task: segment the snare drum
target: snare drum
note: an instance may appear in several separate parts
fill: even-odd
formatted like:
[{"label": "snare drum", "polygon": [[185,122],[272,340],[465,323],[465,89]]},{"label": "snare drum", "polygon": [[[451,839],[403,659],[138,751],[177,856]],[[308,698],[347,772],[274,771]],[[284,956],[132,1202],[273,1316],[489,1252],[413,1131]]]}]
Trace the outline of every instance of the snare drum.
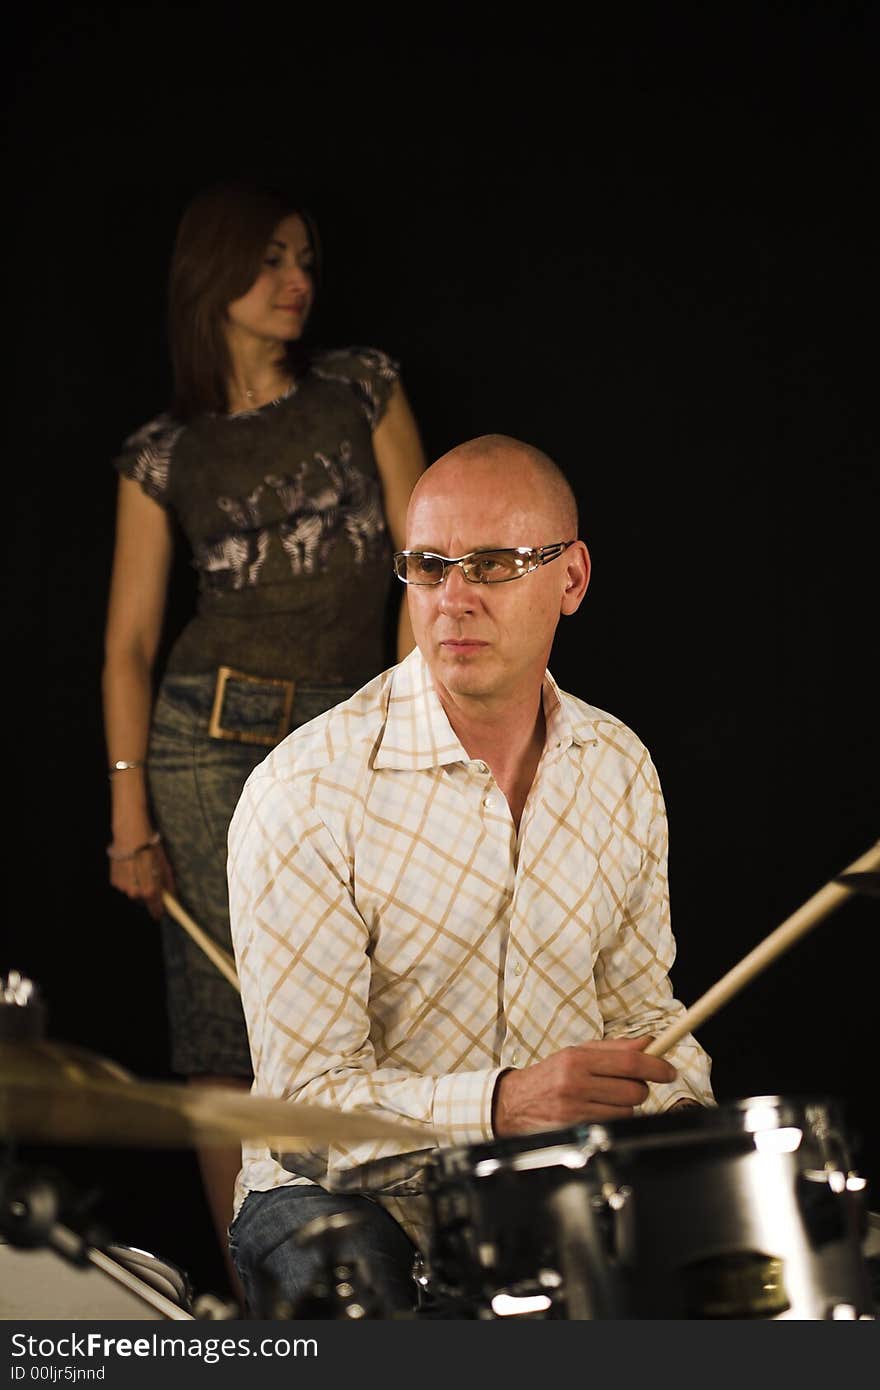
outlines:
[{"label": "snare drum", "polygon": [[[0,1240],[0,1320],[164,1320],[163,1315],[129,1289],[91,1265],[74,1265],[48,1248],[22,1249]],[[192,1312],[192,1291],[188,1277],[182,1270],[149,1252],[130,1246],[112,1245],[105,1248],[109,1257],[186,1312]]]},{"label": "snare drum", "polygon": [[619,1316],[622,1308],[615,1272],[607,1259],[606,1205],[589,1169],[590,1154],[580,1130],[569,1129],[435,1151],[425,1169],[426,1188],[432,1208],[433,1229],[428,1264],[431,1289],[436,1298],[476,1309],[476,1316],[524,1315],[554,1318],[593,1318]]},{"label": "snare drum", "polygon": [[430,1278],[440,1297],[475,1306],[482,1317],[528,1310],[532,1316],[575,1319],[868,1318],[875,1316],[869,1269],[862,1246],[866,1222],[863,1180],[853,1170],[838,1108],[832,1101],[752,1097],[709,1109],[692,1109],[436,1151],[424,1171],[433,1219]]},{"label": "snare drum", "polygon": [[641,1318],[768,1318],[813,1319],[874,1317],[875,1311],[862,1243],[866,1224],[865,1183],[853,1170],[838,1108],[832,1101],[767,1096],[744,1099],[712,1109],[693,1109],[587,1127],[581,1139],[591,1154],[588,1167],[606,1209],[607,1257],[621,1279],[627,1316]]}]

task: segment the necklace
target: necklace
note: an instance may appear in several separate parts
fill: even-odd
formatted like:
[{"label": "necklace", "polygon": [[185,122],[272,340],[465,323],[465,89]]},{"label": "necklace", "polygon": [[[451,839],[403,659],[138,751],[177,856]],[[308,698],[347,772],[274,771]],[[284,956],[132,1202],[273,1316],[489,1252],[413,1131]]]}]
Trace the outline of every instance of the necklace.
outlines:
[{"label": "necklace", "polygon": [[283,378],[266,391],[242,386],[241,394],[250,406],[254,404],[259,396],[267,401],[277,400],[289,387],[289,379]]}]

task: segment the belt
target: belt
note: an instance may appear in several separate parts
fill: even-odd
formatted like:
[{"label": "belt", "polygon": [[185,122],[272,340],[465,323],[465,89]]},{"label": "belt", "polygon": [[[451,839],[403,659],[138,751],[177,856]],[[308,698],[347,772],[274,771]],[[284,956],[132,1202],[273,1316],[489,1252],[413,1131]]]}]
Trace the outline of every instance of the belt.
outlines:
[{"label": "belt", "polygon": [[[218,669],[208,730],[209,737],[272,748],[284,738],[289,731],[295,686],[295,682],[291,680],[257,677],[226,666],[221,665]],[[223,728],[221,718],[227,682],[230,678],[242,682],[276,689],[282,691],[282,707],[276,733],[269,736],[255,732]]]}]

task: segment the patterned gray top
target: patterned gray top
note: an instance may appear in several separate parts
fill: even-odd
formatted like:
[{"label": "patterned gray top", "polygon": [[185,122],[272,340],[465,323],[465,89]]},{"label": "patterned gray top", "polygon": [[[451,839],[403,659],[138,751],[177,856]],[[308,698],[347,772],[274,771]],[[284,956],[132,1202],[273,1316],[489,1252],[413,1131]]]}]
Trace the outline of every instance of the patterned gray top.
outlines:
[{"label": "patterned gray top", "polygon": [[199,608],[172,648],[167,670],[198,674],[225,664],[259,675],[358,686],[384,666],[383,634],[390,575],[390,553],[372,437],[398,377],[398,364],[374,348],[314,352],[309,370],[278,401],[237,415],[205,414],[183,425],[165,413],[127,439],[114,467],[175,516],[191,547],[199,579]]}]

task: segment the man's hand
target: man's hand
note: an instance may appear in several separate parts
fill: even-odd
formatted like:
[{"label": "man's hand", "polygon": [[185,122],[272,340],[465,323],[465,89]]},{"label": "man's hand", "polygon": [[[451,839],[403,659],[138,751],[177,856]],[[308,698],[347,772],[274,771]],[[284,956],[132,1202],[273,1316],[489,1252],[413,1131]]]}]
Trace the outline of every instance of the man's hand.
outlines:
[{"label": "man's hand", "polygon": [[635,1039],[608,1039],[568,1047],[529,1067],[509,1070],[498,1079],[493,1102],[493,1127],[496,1138],[543,1131],[585,1122],[601,1122],[631,1117],[635,1106],[644,1102],[648,1095],[648,1082],[668,1083],[676,1079],[676,1071],[665,1059],[644,1055],[643,1049],[652,1041],[650,1035]]}]

